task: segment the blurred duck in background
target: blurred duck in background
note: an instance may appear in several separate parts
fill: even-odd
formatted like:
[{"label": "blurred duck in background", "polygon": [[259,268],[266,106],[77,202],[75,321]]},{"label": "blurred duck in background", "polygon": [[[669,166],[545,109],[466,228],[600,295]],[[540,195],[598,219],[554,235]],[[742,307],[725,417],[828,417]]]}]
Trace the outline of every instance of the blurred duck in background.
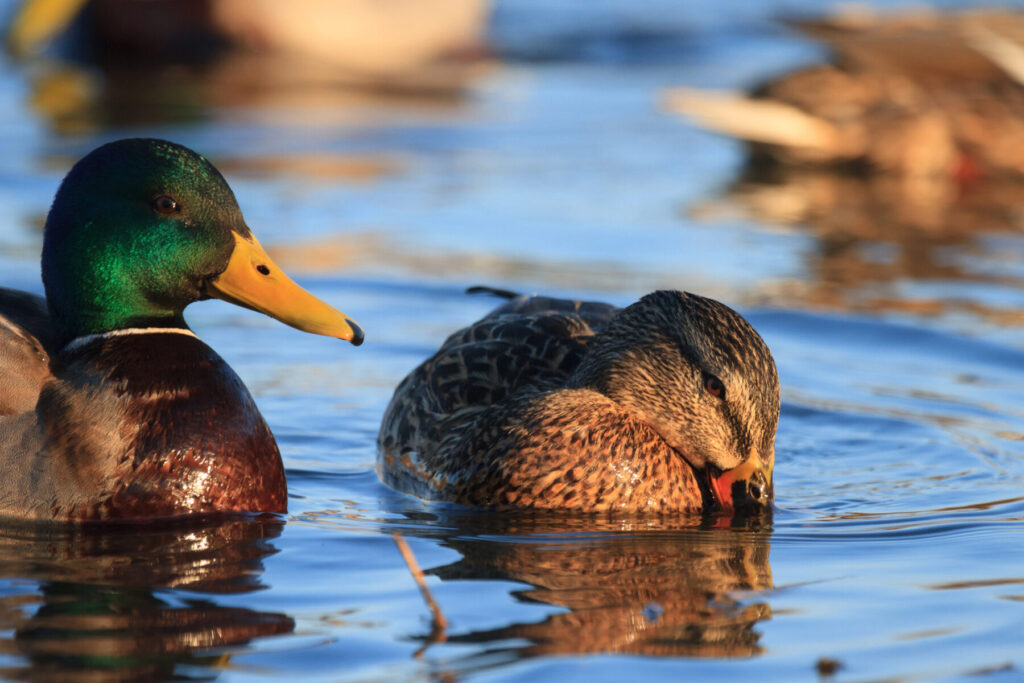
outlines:
[{"label": "blurred duck in background", "polygon": [[229,49],[302,56],[363,77],[385,77],[453,56],[472,54],[478,50],[488,16],[487,0],[292,0],[286,3],[273,0],[26,0],[9,27],[8,48],[13,54],[22,56],[37,53],[83,14],[96,49],[101,52],[121,52],[152,56],[169,61],[197,61]]},{"label": "blurred duck in background", "polygon": [[33,80],[32,104],[60,133],[79,133],[107,125],[132,125],[201,119],[211,107],[266,105],[281,108],[303,107],[302,119],[336,119],[368,99],[410,97],[450,103],[488,66],[483,42],[490,11],[487,0],[295,0],[287,2],[264,0],[25,0],[7,28],[6,49],[31,67]]},{"label": "blurred duck in background", "polygon": [[669,111],[686,115],[702,126],[749,141],[755,159],[787,165],[837,166],[873,173],[879,172],[906,176],[952,178],[964,184],[979,177],[1024,176],[1024,13],[1010,10],[978,10],[944,14],[924,9],[898,15],[879,15],[865,9],[852,9],[830,19],[791,22],[798,30],[829,45],[834,55],[831,63],[811,66],[771,80],[747,95],[680,88],[665,92],[664,104]]},{"label": "blurred duck in background", "polygon": [[[783,297],[846,310],[902,310],[917,313],[936,313],[960,305],[939,294],[909,297],[890,288],[908,280],[978,280],[978,275],[947,257],[950,249],[984,251],[978,235],[1024,231],[1024,12],[1008,10],[978,10],[950,13],[921,9],[899,14],[874,14],[870,10],[851,8],[832,18],[789,22],[802,33],[826,43],[834,55],[829,63],[812,65],[774,78],[746,93],[676,88],[663,92],[662,107],[708,129],[736,137],[747,144],[748,155],[737,176],[720,194],[687,206],[690,215],[709,222],[738,215],[814,234],[817,247],[806,254],[813,281],[789,284]],[[973,304],[970,312],[1000,324],[1021,324],[1019,313]],[[1002,275],[990,274],[981,279],[998,280]]]}]

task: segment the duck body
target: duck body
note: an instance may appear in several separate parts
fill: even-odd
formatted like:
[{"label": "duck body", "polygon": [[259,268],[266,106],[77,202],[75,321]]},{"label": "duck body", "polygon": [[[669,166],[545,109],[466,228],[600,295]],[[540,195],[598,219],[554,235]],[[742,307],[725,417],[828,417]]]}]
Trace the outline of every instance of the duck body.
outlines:
[{"label": "duck body", "polygon": [[446,444],[431,458],[401,453],[397,462],[382,463],[384,483],[426,499],[444,499],[483,507],[504,506],[588,510],[638,509],[647,511],[698,510],[704,507],[703,493],[693,470],[647,425],[596,391],[567,389],[523,393],[512,400],[480,412],[464,431],[456,431],[459,440]]},{"label": "duck body", "polygon": [[305,330],[361,342],[363,332],[345,316],[293,284],[266,255],[244,223],[229,188],[214,167],[191,150],[159,140],[123,140],[103,146],[79,162],[63,182],[48,218],[44,240],[43,271],[47,300],[14,290],[0,290],[0,415],[0,516],[65,521],[162,518],[212,512],[285,512],[287,492],[284,469],[277,443],[247,389],[232,369],[185,325],[181,310],[192,301],[216,296],[263,312]]},{"label": "duck body", "polygon": [[0,421],[0,515],[58,519],[100,519],[174,516],[192,513],[234,511],[285,512],[287,491],[282,461],[274,438],[241,380],[214,351],[186,330],[126,331],[79,340],[58,353],[53,363],[55,374],[43,381],[33,410]]},{"label": "duck body", "polygon": [[758,166],[829,168],[857,175],[884,175],[911,180],[940,180],[966,185],[983,178],[1019,179],[1023,175],[1024,103],[1020,54],[1024,41],[1024,15],[1017,9],[974,9],[957,12],[937,12],[925,9],[877,14],[859,7],[831,18],[791,22],[799,31],[826,44],[833,54],[828,63],[805,67],[770,80],[748,94],[679,88],[670,90],[664,100],[668,109],[688,116],[702,126],[750,142],[751,161]]},{"label": "duck body", "polygon": [[[773,445],[778,407],[778,381],[768,348],[740,316],[716,301],[678,292],[655,292],[625,310],[599,303],[505,294],[510,300],[475,324],[457,332],[398,386],[384,417],[378,440],[378,472],[385,484],[418,496],[474,505],[576,510],[693,511],[747,503],[770,504]],[[763,382],[751,395],[710,352],[707,359],[683,358],[687,349],[676,342],[683,309],[701,309],[691,317],[720,318],[720,336],[732,354],[742,354],[742,345],[751,344],[749,357],[733,359],[763,372]],[[703,394],[702,386],[720,376],[730,380],[741,409],[753,397],[753,411],[722,429],[720,400]]]}]

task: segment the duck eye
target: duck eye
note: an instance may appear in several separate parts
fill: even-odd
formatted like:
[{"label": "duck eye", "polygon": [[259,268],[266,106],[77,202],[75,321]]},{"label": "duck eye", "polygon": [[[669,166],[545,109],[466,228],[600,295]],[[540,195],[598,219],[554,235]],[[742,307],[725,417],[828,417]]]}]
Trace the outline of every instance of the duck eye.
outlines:
[{"label": "duck eye", "polygon": [[162,215],[170,215],[177,212],[180,208],[178,202],[170,196],[164,195],[160,195],[153,200],[152,204],[154,211]]},{"label": "duck eye", "polygon": [[720,379],[712,375],[705,375],[704,380],[704,387],[707,392],[713,396],[720,399],[724,399],[725,393],[725,388]]}]

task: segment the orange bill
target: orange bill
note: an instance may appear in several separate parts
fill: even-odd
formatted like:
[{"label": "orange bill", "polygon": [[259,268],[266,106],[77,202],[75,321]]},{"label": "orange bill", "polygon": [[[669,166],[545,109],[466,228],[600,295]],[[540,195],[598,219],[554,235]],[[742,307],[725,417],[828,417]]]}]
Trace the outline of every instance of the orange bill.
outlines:
[{"label": "orange bill", "polygon": [[773,497],[772,484],[772,462],[764,463],[758,455],[752,452],[746,460],[738,466],[711,476],[711,485],[715,498],[723,508],[732,509],[754,506],[770,506]]},{"label": "orange bill", "polygon": [[302,331],[344,339],[357,346],[363,342],[364,334],[361,327],[344,314],[306,291],[289,278],[269,257],[254,236],[244,237],[233,231],[236,244],[225,271],[209,283],[208,295],[263,313]]}]

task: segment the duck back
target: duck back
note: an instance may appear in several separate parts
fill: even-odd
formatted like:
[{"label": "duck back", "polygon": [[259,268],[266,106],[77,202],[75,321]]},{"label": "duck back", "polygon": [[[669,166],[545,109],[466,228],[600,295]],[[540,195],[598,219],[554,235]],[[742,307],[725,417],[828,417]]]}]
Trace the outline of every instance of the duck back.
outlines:
[{"label": "duck back", "polygon": [[30,410],[35,406],[41,389],[46,380],[51,377],[47,347],[52,337],[45,300],[35,295],[11,289],[0,288],[0,388],[0,416],[16,414]]},{"label": "duck back", "polygon": [[443,438],[474,419],[474,415],[520,391],[532,392],[563,384],[579,365],[594,334],[613,317],[617,309],[608,305],[544,297],[514,296],[510,300],[474,324],[452,334],[434,355],[409,374],[397,388],[382,421],[378,442],[381,451],[397,454],[414,451],[422,458],[437,452]]}]

